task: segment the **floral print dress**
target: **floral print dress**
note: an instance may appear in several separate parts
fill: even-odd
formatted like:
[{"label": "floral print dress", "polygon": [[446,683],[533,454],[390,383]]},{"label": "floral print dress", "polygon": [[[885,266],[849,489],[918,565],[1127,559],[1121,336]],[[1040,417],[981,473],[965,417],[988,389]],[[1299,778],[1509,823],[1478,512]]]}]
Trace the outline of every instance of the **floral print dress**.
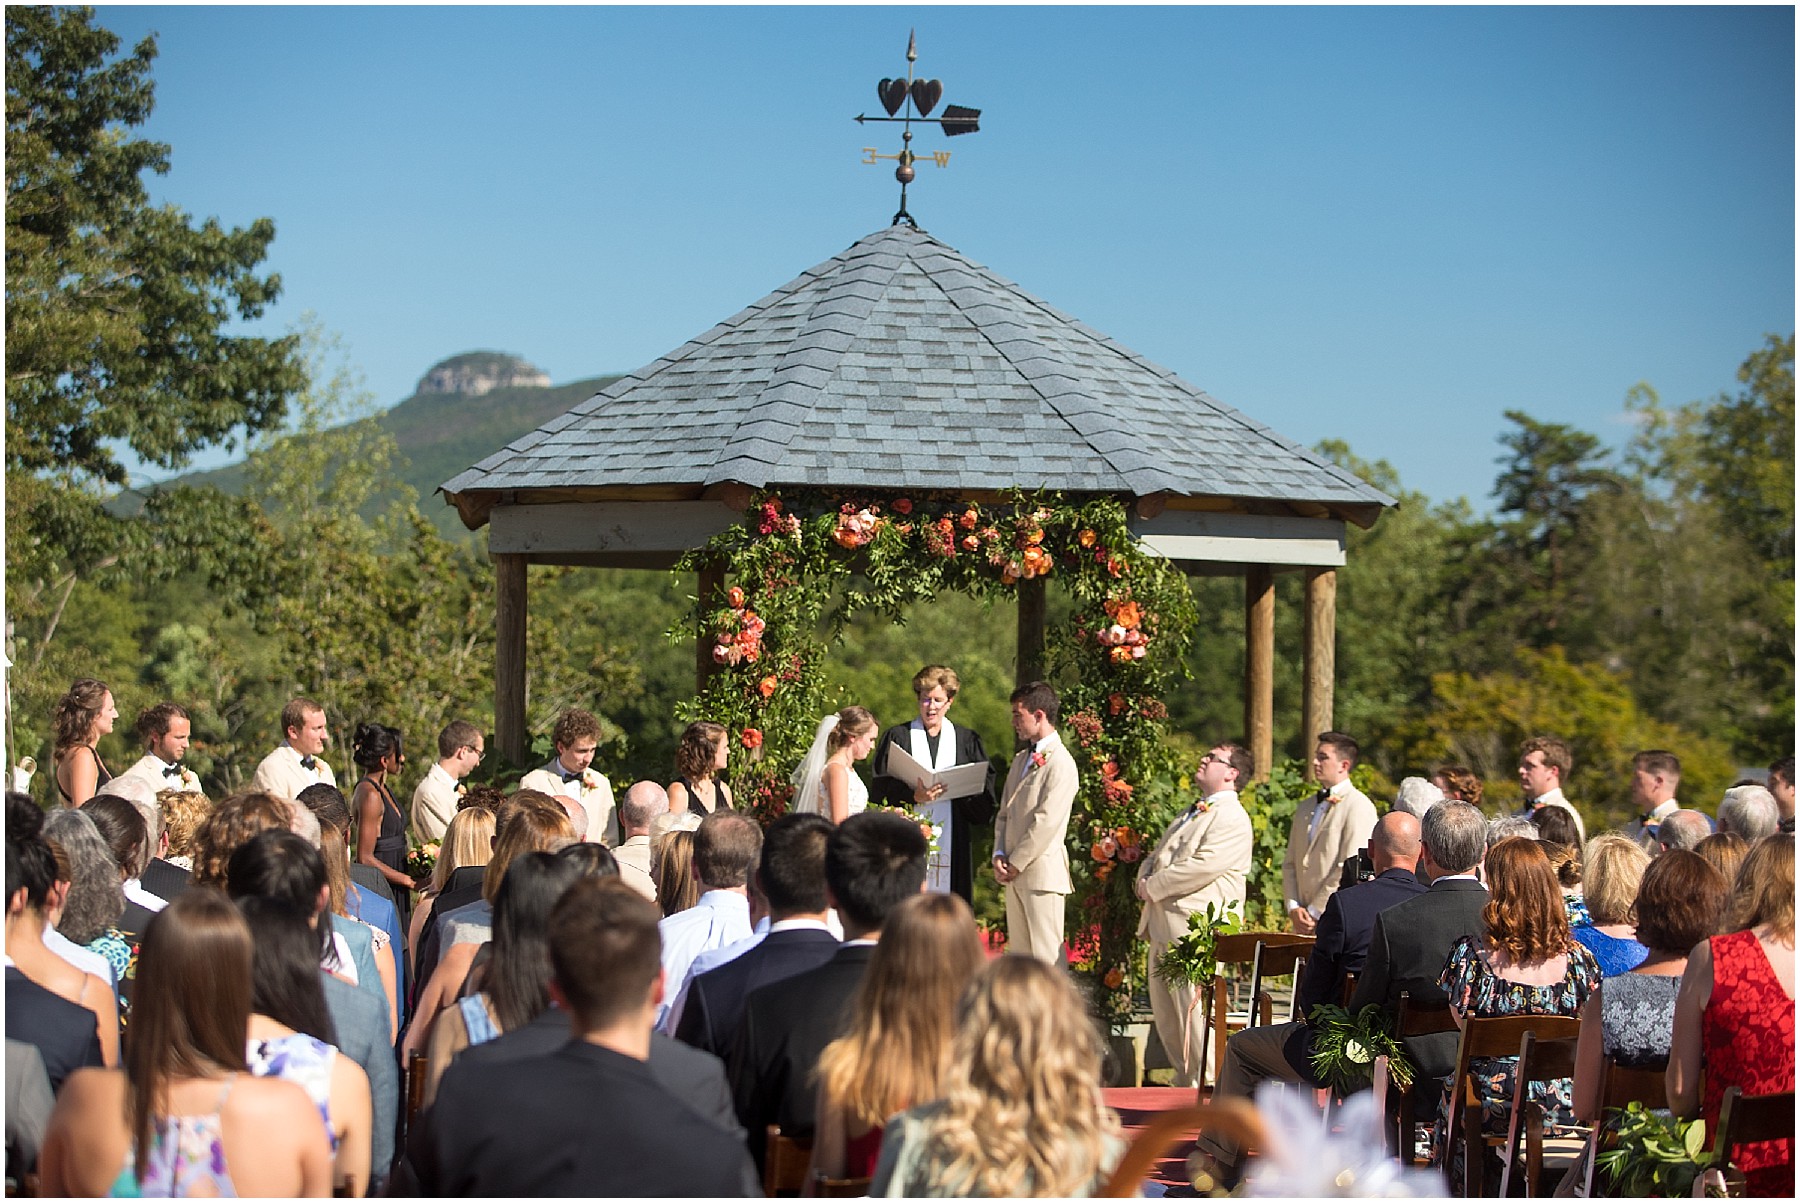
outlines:
[{"label": "floral print dress", "polygon": [[[1587,948],[1575,943],[1567,955],[1567,968],[1562,982],[1545,986],[1531,986],[1503,979],[1491,968],[1481,937],[1465,936],[1452,948],[1439,981],[1451,1005],[1466,1015],[1481,1017],[1528,1015],[1576,1016],[1602,978],[1598,964]],[[1474,1059],[1469,1075],[1482,1104],[1482,1128],[1488,1135],[1506,1135],[1513,1093],[1517,1057]],[[1573,1123],[1571,1079],[1531,1084],[1531,1098],[1546,1107],[1546,1123],[1565,1125]],[[1441,1112],[1433,1131],[1433,1164],[1443,1166],[1448,1143],[1448,1119],[1451,1109],[1450,1088],[1447,1084]],[[1452,1190],[1460,1191],[1463,1180],[1460,1146],[1448,1169]]]}]

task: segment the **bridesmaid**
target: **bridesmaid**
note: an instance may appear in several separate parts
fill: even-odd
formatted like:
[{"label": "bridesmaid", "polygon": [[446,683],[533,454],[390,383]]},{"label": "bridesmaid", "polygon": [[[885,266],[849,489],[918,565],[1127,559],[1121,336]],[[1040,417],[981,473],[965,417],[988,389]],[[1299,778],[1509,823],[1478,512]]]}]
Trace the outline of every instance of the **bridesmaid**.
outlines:
[{"label": "bridesmaid", "polygon": [[733,804],[730,788],[719,776],[727,765],[729,749],[726,727],[714,722],[698,721],[688,725],[683,732],[675,756],[678,779],[667,787],[670,813],[679,814],[685,810],[704,815],[722,808],[730,809]]},{"label": "bridesmaid", "polygon": [[395,889],[395,899],[402,925],[410,918],[410,892],[418,885],[405,871],[407,844],[405,818],[387,783],[391,776],[397,775],[404,760],[399,731],[377,724],[359,724],[354,735],[353,761],[364,771],[354,788],[350,807],[357,820],[357,863],[375,868]]},{"label": "bridesmaid", "polygon": [[53,756],[56,787],[65,805],[78,807],[93,797],[97,790],[113,778],[98,756],[97,745],[100,737],[112,731],[118,714],[111,691],[100,681],[89,678],[76,679],[57,703],[53,713],[55,744]]}]

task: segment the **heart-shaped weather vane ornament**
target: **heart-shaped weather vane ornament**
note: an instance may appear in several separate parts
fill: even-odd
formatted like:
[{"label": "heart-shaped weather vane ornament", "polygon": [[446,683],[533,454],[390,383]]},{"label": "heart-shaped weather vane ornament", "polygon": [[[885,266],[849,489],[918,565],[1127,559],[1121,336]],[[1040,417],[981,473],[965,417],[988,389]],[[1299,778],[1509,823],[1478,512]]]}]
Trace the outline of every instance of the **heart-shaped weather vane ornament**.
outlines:
[{"label": "heart-shaped weather vane ornament", "polygon": [[[932,118],[931,114],[942,98],[944,85],[937,79],[913,79],[913,65],[917,60],[916,33],[910,32],[907,52],[908,74],[905,79],[884,78],[878,82],[878,94],[887,117],[856,116],[856,122],[893,122],[903,124],[903,150],[895,154],[879,154],[876,147],[863,147],[865,164],[874,164],[879,160],[888,159],[897,161],[895,177],[901,184],[901,202],[892,224],[906,223],[916,229],[917,223],[906,209],[906,189],[916,176],[914,167],[917,157],[910,148],[913,122],[937,123],[946,137],[978,132],[980,110],[956,105],[946,106],[941,116]],[[929,157],[940,168],[948,166],[951,151],[932,151]]]}]

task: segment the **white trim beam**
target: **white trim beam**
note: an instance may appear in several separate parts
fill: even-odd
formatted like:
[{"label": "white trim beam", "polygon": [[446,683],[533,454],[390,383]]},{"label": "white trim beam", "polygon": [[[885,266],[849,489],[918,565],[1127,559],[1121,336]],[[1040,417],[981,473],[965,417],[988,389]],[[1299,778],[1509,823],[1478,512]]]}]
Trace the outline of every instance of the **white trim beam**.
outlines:
[{"label": "white trim beam", "polygon": [[1129,526],[1151,551],[1177,563],[1227,563],[1281,566],[1338,567],[1346,563],[1346,534],[1343,520],[1167,510],[1153,518],[1132,517]]}]

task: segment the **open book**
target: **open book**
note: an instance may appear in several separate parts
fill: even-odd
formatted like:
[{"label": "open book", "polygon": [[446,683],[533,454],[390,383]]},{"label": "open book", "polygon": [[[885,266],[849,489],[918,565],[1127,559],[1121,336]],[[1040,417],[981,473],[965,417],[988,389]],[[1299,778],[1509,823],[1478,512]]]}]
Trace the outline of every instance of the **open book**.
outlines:
[{"label": "open book", "polygon": [[918,762],[899,741],[890,744],[884,769],[884,775],[896,778],[910,786],[921,782],[927,788],[940,783],[945,786],[944,798],[956,798],[981,794],[985,786],[988,765],[983,762],[956,765],[944,770],[933,770]]}]

